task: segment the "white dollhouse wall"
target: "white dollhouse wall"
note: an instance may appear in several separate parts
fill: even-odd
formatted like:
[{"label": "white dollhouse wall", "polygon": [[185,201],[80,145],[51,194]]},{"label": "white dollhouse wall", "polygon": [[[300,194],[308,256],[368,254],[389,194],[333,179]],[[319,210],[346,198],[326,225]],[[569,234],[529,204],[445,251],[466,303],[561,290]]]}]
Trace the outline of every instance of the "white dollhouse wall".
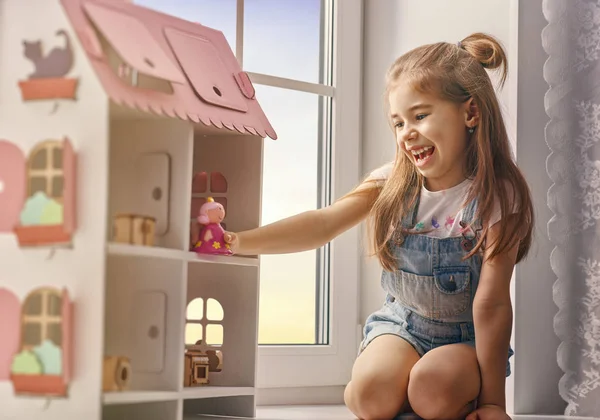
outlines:
[{"label": "white dollhouse wall", "polygon": [[[45,397],[16,396],[10,381],[0,381],[0,419],[33,419],[54,420],[77,419],[99,419],[101,415],[101,375],[103,351],[104,296],[105,238],[107,216],[108,166],[108,110],[106,97],[58,1],[38,0],[0,0],[0,138],[18,145],[26,156],[39,142],[69,138],[77,154],[76,191],[77,228],[72,247],[57,247],[52,253],[52,247],[32,248],[19,248],[15,235],[7,232],[0,233],[0,288],[6,288],[15,294],[21,302],[34,289],[45,286],[67,289],[74,304],[74,338],[73,377],[68,390],[68,397],[49,400]],[[64,29],[69,34],[75,56],[74,64],[68,76],[78,79],[77,100],[41,101],[23,102],[18,84],[34,71],[33,63],[23,56],[23,40],[42,40],[44,52],[64,45],[64,38],[55,35],[58,29]],[[4,204],[0,195],[0,216]]]},{"label": "white dollhouse wall", "polygon": [[[198,214],[194,213],[209,195],[218,200],[227,199],[226,228],[236,231],[257,227],[260,223],[263,139],[257,136],[243,135],[166,118],[143,115],[113,105],[110,120],[110,174],[109,225],[117,213],[134,213],[156,217],[157,226],[168,226],[164,234],[157,232],[154,246],[111,244],[107,258],[106,293],[105,356],[126,356],[131,360],[132,375],[129,390],[105,393],[103,418],[145,418],[147,412],[153,419],[157,412],[147,407],[159,407],[169,413],[162,417],[175,419],[203,414],[223,414],[254,417],[258,328],[259,265],[257,257],[199,256],[190,251],[190,230]],[[220,350],[223,355],[223,371],[209,373],[209,385],[184,387],[184,356],[187,338],[189,346],[201,340],[203,350]],[[147,166],[144,173],[135,172],[143,156],[167,156],[169,165]],[[152,197],[156,185],[169,186],[160,196],[168,202],[140,206],[140,202]],[[207,174],[206,189],[192,193],[193,176],[203,172]],[[211,181],[215,173],[226,180],[226,192],[221,181],[217,192]],[[111,242],[111,229],[108,225],[107,238]],[[203,309],[198,311],[198,301]]]},{"label": "white dollhouse wall", "polygon": [[155,246],[179,250],[187,249],[188,237],[187,233],[189,208],[185,205],[189,201],[190,168],[193,128],[190,123],[179,120],[149,116],[145,118],[111,118],[110,131],[110,193],[109,204],[110,212],[108,240],[111,240],[114,215],[121,213],[126,213],[149,216],[156,218],[156,229]]},{"label": "white dollhouse wall", "polygon": [[[215,350],[222,350],[224,359],[222,372],[211,374],[210,380],[213,386],[253,387],[255,382],[255,371],[254,362],[257,355],[255,345],[257,338],[257,327],[244,320],[258,318],[257,302],[258,296],[258,266],[244,266],[230,265],[223,267],[213,264],[190,264],[188,271],[187,292],[187,303],[199,298],[204,299],[206,315],[199,322],[203,327],[203,333],[204,342],[208,345],[222,340],[222,344],[214,347]],[[206,310],[208,299],[215,299],[223,308],[221,317],[210,316],[216,311]],[[236,289],[236,293],[231,292]]]},{"label": "white dollhouse wall", "polygon": [[[207,194],[194,194],[194,197],[211,196],[216,197],[227,197],[227,204],[226,225],[228,230],[239,231],[255,228],[259,225],[261,212],[262,172],[263,140],[259,137],[247,135],[231,135],[213,136],[196,132],[194,139],[193,170],[194,174],[205,172],[209,175],[214,172],[219,172],[226,178],[228,189],[226,193],[212,193],[209,182]],[[198,215],[192,214],[193,219]]]},{"label": "white dollhouse wall", "polygon": [[130,358],[132,372],[130,390],[178,391],[182,380],[182,368],[175,369],[182,365],[183,342],[181,338],[183,333],[181,319],[185,304],[180,292],[184,267],[179,261],[112,255],[108,259],[106,300],[105,349],[104,354],[108,356],[126,356]]}]

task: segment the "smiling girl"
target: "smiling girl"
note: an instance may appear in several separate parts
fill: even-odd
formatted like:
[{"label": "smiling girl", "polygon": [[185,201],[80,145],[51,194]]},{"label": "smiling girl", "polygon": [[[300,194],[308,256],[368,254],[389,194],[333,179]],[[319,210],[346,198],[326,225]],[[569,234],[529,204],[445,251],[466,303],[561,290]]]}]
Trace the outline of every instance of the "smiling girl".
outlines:
[{"label": "smiling girl", "polygon": [[505,379],[510,373],[512,311],[510,284],[513,268],[529,252],[534,216],[528,186],[512,158],[507,134],[497,97],[486,69],[502,68],[500,82],[504,83],[507,73],[506,55],[499,43],[489,35],[476,33],[455,44],[443,42],[419,47],[399,57],[388,71],[386,97],[389,120],[397,144],[395,160],[372,173],[354,190],[328,207],[302,213],[266,226],[238,233],[227,232],[225,238],[235,253],[248,255],[297,252],[320,247],[368,217],[373,250],[383,267],[381,284],[386,294],[382,307],[369,316],[364,327],[364,335],[345,395],[346,406],[360,419],[393,419],[398,413],[412,411],[426,419],[506,419],[505,398]]}]

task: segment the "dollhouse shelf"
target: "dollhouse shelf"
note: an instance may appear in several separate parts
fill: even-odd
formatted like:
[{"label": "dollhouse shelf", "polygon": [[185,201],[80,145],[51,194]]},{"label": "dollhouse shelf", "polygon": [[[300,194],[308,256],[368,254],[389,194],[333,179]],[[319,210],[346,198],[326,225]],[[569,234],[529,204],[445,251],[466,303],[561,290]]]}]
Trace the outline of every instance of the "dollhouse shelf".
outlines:
[{"label": "dollhouse shelf", "polygon": [[108,243],[108,253],[111,255],[118,255],[153,258],[158,258],[188,262],[210,263],[230,265],[253,266],[258,266],[260,261],[256,258],[248,257],[210,255],[199,255],[193,252],[183,251],[174,249],[146,246],[133,245],[117,243]]},{"label": "dollhouse shelf", "polygon": [[202,386],[200,387],[195,387],[185,388],[181,393],[183,399],[193,399],[210,398],[219,397],[238,396],[255,395],[255,388],[251,387],[236,387],[214,386]]},{"label": "dollhouse shelf", "polygon": [[103,394],[103,401],[104,405],[118,405],[140,403],[166,401],[175,401],[181,399],[185,400],[190,399],[196,399],[255,395],[255,389],[252,387],[237,387],[215,386],[201,386],[203,387],[186,388],[180,392],[170,391],[133,391],[109,392]]},{"label": "dollhouse shelf", "polygon": [[138,403],[164,401],[174,401],[179,399],[179,393],[170,391],[125,391],[123,392],[109,392],[103,394],[103,399],[104,405],[112,405],[123,404]]}]

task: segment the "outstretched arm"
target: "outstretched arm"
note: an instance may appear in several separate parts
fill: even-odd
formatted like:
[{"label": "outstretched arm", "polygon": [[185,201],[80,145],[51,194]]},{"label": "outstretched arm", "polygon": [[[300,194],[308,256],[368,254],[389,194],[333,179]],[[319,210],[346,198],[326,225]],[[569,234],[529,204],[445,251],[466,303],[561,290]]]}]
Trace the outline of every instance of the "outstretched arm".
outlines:
[{"label": "outstretched arm", "polygon": [[232,250],[235,254],[248,255],[275,254],[294,253],[318,248],[326,244],[340,234],[361,222],[368,214],[378,195],[379,190],[375,181],[365,181],[351,193],[325,208],[304,212],[258,228],[237,233],[226,232],[225,239],[230,245]]}]

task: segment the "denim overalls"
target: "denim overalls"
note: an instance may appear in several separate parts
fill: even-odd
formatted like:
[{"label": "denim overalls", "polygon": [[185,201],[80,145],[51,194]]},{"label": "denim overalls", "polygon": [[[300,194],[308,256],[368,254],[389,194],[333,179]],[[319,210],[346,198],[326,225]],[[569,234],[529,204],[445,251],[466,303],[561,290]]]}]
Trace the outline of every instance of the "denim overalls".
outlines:
[{"label": "denim overalls", "polygon": [[[478,240],[476,233],[481,226],[480,221],[474,221],[473,226],[469,225],[475,214],[477,203],[476,199],[467,205],[460,225],[467,228],[460,237],[438,238],[412,233],[404,235],[404,242],[399,246],[392,240],[389,245],[400,262],[396,272],[383,271],[380,283],[387,295],[383,307],[369,316],[364,327],[364,338],[360,346],[359,354],[376,337],[385,334],[397,335],[410,343],[421,356],[434,348],[453,343],[462,343],[475,346],[475,335],[472,309],[475,294],[478,284],[482,261],[481,252],[466,260],[462,260],[471,250]],[[402,222],[404,228],[409,229],[415,226],[420,196],[414,205]],[[511,375],[509,359],[514,353],[510,346],[507,350],[506,377]]]}]

